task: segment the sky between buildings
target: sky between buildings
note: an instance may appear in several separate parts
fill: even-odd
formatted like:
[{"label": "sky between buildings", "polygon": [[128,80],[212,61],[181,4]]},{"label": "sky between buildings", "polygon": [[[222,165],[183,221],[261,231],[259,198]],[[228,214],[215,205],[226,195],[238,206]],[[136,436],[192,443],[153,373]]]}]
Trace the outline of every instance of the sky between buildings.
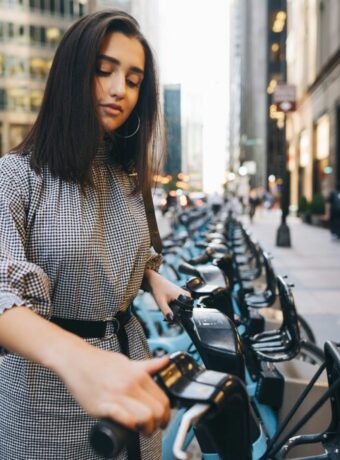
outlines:
[{"label": "sky between buildings", "polygon": [[182,96],[182,123],[189,117],[192,121],[201,121],[203,125],[203,184],[205,191],[211,193],[219,189],[224,179],[224,173],[226,169],[227,147],[228,108],[229,40],[229,22],[228,0],[159,0],[161,22],[160,33],[159,61],[161,81],[166,84],[181,84]]}]

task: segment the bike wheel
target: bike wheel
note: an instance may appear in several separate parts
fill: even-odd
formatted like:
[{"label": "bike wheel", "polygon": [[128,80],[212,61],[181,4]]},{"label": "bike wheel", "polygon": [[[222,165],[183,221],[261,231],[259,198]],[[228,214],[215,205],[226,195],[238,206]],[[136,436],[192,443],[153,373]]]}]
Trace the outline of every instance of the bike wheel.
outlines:
[{"label": "bike wheel", "polygon": [[298,353],[297,358],[301,360],[318,366],[322,364],[325,360],[325,358],[323,350],[319,347],[313,343],[306,341],[302,341],[301,343],[299,355]]},{"label": "bike wheel", "polygon": [[308,323],[301,315],[297,314],[300,333],[301,339],[306,341],[310,343],[316,344],[316,341],[314,333]]}]

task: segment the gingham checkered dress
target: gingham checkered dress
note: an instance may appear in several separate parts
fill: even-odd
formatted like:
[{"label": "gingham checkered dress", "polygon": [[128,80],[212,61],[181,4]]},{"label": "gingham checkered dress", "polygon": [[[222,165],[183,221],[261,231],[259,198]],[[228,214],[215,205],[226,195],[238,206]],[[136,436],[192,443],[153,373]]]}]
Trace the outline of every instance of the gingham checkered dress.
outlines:
[{"label": "gingham checkered dress", "polygon": [[[136,295],[140,287],[145,267],[153,268],[154,258],[150,255],[148,227],[142,197],[130,194],[133,186],[131,178],[117,166],[108,163],[106,151],[100,150],[97,155],[93,169],[95,188],[82,194],[78,186],[51,176],[46,168],[39,176],[31,170],[29,164],[30,155],[8,154],[0,160],[0,311],[15,305],[27,305],[44,317],[56,316],[65,318],[87,320],[107,320],[120,310],[125,310]],[[0,366],[0,460],[100,460],[92,450],[88,441],[89,431],[94,421],[77,404],[54,373],[9,352]],[[126,327],[132,359],[149,358],[148,347],[141,327],[136,319],[132,318]],[[160,447],[160,434],[156,433],[152,438],[141,438],[142,455],[144,460],[161,458]],[[110,337],[112,331],[108,328],[105,339],[87,339],[90,343],[104,350],[120,351],[116,336]],[[118,459],[127,457],[124,451]]]}]

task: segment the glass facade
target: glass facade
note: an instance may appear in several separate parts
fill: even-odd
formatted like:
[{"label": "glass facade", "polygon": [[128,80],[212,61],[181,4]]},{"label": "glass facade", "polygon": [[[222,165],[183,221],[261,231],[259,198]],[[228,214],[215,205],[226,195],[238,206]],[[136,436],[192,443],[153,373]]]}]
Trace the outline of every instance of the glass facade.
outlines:
[{"label": "glass facade", "polygon": [[59,27],[49,27],[33,25],[1,21],[0,24],[0,40],[4,43],[14,43],[18,45],[22,44],[31,46],[46,47],[53,49],[58,45],[64,33],[64,29]]},{"label": "glass facade", "polygon": [[29,10],[30,12],[45,15],[49,15],[74,18],[79,17],[84,15],[84,2],[80,1],[66,0],[0,0],[0,7],[7,8],[16,9],[20,10],[25,11]]},{"label": "glass facade", "polygon": [[11,146],[15,146],[19,144],[27,133],[28,133],[30,129],[30,125],[27,125],[23,124],[17,125],[13,124],[12,126],[11,124],[9,135],[10,133],[10,142]]},{"label": "glass facade", "polygon": [[62,37],[72,22],[86,13],[86,0],[0,0],[0,155],[18,144],[29,130],[42,103],[45,83],[50,70],[54,53]]},{"label": "glass facade", "polygon": [[0,77],[5,77],[25,80],[29,79],[30,80],[45,81],[47,77],[52,63],[52,59],[48,58],[34,57],[29,58],[23,57],[19,57],[10,55],[0,54]]},{"label": "glass facade", "polygon": [[167,136],[168,155],[164,169],[165,174],[168,174],[174,177],[183,170],[181,160],[182,156],[181,151],[181,89],[179,85],[169,85],[164,87],[164,112]]}]

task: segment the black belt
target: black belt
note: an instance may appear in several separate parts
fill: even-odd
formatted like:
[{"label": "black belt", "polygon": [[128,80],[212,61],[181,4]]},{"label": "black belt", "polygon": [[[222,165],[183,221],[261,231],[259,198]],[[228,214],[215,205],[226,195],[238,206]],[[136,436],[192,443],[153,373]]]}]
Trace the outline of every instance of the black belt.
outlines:
[{"label": "black belt", "polygon": [[[125,330],[125,326],[133,316],[131,309],[130,307],[128,310],[119,312],[110,320],[106,321],[91,321],[67,319],[52,316],[51,321],[64,329],[77,335],[83,338],[105,338],[107,326],[111,323],[113,326],[113,333],[116,334],[122,353],[129,357],[129,346],[128,337]],[[140,443],[139,434],[134,432],[130,436],[127,445],[127,451],[129,460],[141,460]]]},{"label": "black belt", "polygon": [[96,321],[78,320],[61,318],[52,316],[51,321],[64,329],[77,335],[83,338],[104,338],[106,334],[106,331],[108,324],[113,323],[113,331],[116,335],[119,331],[120,326],[125,326],[133,315],[130,307],[128,310],[118,312],[111,320],[103,321]]}]

